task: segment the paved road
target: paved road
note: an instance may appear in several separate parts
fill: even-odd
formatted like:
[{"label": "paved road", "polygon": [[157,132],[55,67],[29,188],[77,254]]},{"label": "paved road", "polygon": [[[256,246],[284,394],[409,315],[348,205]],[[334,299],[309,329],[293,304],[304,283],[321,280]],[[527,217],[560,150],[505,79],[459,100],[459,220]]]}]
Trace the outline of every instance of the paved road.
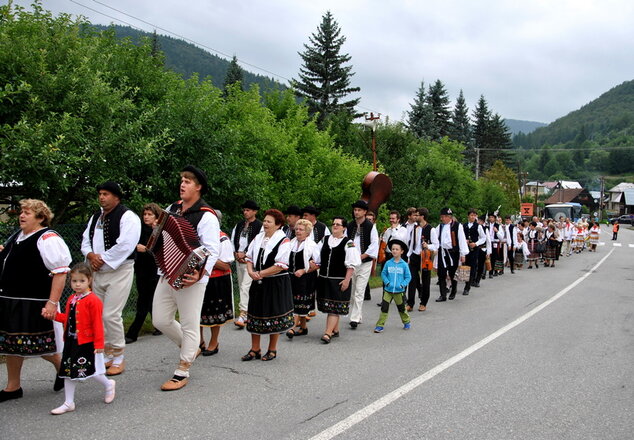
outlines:
[{"label": "paved road", "polygon": [[[555,268],[524,270],[486,281],[469,296],[439,304],[432,301],[427,312],[413,312],[411,332],[402,331],[397,312],[392,311],[383,335],[371,333],[379,312],[373,301],[365,303],[363,324],[355,332],[344,327],[340,338],[325,346],[318,341],[325,323],[322,315],[312,320],[308,337],[280,341],[278,360],[271,362],[239,362],[249,346],[248,334],[229,327],[223,329],[219,355],[198,359],[192,370],[192,381],[183,391],[163,393],[158,388],[174,369],[177,351],[165,337],[143,337],[127,351],[128,369],[118,380],[117,398],[111,406],[102,403],[102,389],[92,381],[78,387],[76,412],[54,417],[47,412],[63,402],[63,394],[53,394],[51,366],[40,360],[28,360],[23,371],[25,398],[0,404],[0,439],[92,439],[148,438],[177,439],[218,438],[278,439],[329,438],[331,428],[352,415],[353,419],[337,438],[346,439],[391,438],[470,439],[632,439],[634,404],[634,271],[634,231],[622,228],[616,248],[606,227],[599,252],[564,257]],[[562,297],[467,356],[463,352],[560,293]],[[386,395],[418,379],[420,384],[390,403]],[[444,370],[441,364],[461,354],[465,357]],[[0,370],[0,384],[6,380],[6,371]]]}]

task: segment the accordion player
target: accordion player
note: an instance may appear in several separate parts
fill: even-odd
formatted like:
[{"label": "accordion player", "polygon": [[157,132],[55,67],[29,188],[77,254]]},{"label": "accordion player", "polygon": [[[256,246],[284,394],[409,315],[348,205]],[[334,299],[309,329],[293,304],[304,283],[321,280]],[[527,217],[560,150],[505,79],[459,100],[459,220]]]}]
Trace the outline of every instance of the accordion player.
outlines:
[{"label": "accordion player", "polygon": [[148,241],[147,248],[153,255],[159,268],[167,278],[169,284],[176,290],[184,288],[183,279],[186,274],[190,274],[197,270],[201,270],[205,265],[210,253],[200,242],[196,231],[188,220],[181,216],[164,210],[159,217],[157,225]]}]

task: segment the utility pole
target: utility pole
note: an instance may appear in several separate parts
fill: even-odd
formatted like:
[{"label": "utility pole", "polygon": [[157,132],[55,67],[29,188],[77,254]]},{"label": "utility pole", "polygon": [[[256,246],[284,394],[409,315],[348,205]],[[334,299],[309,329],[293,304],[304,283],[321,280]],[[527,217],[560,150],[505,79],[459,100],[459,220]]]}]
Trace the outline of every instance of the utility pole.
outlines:
[{"label": "utility pole", "polygon": [[599,209],[600,207],[599,214],[599,221],[602,220],[603,209],[604,203],[604,176],[601,176],[600,179],[601,184],[600,188],[600,192]]},{"label": "utility pole", "polygon": [[480,160],[480,148],[477,147],[475,148],[476,152],[476,159],[475,176],[475,180],[478,180],[479,178]]},{"label": "utility pole", "polygon": [[379,122],[378,121],[380,118],[380,113],[376,116],[371,112],[369,116],[366,112],[365,117],[365,125],[371,128],[371,145],[373,156],[373,172],[378,170],[377,164],[376,145],[376,138],[375,134],[376,128]]}]

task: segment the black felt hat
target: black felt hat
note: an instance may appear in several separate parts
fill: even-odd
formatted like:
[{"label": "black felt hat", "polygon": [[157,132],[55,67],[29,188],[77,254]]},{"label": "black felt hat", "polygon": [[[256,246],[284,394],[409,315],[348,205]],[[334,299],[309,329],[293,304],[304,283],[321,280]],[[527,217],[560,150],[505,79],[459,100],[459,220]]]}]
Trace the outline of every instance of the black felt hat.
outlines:
[{"label": "black felt hat", "polygon": [[285,215],[294,215],[301,216],[302,214],[302,210],[296,205],[290,205],[284,212]]},{"label": "black felt hat", "polygon": [[302,214],[305,213],[306,213],[312,214],[317,216],[322,212],[319,210],[315,207],[311,205],[308,205],[301,209]]},{"label": "black felt hat", "polygon": [[391,239],[388,243],[388,248],[391,250],[393,244],[397,244],[400,245],[401,249],[402,249],[404,254],[407,254],[408,250],[408,247],[406,243],[401,240],[397,239]]},{"label": "black felt hat", "polygon": [[241,206],[242,209],[249,209],[257,211],[261,210],[260,209],[259,205],[254,201],[252,200],[246,200]]},{"label": "black felt hat", "polygon": [[207,191],[208,187],[208,182],[207,177],[204,171],[192,165],[186,165],[180,172],[191,172],[196,178],[201,186],[201,190],[200,191],[201,195]]},{"label": "black felt hat", "polygon": [[449,208],[446,207],[441,209],[440,213],[441,217],[443,215],[453,215],[453,211]]},{"label": "black felt hat", "polygon": [[107,181],[97,186],[96,189],[98,191],[104,190],[109,192],[115,195],[120,199],[123,199],[123,192],[119,184],[113,181]]},{"label": "black felt hat", "polygon": [[368,204],[366,201],[362,200],[359,200],[357,201],[351,205],[353,209],[354,208],[358,208],[363,209],[367,211],[369,208]]}]

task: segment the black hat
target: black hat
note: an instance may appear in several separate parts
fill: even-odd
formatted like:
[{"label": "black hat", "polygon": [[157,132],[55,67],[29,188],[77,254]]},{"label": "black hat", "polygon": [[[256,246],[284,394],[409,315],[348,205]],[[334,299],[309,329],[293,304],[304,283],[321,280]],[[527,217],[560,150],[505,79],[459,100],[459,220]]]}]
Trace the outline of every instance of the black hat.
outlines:
[{"label": "black hat", "polygon": [[408,250],[408,247],[406,243],[401,240],[397,239],[391,239],[388,243],[388,249],[392,250],[391,249],[393,244],[399,244],[404,254],[407,254]]},{"label": "black hat", "polygon": [[317,216],[322,212],[315,207],[311,205],[308,205],[301,209],[302,214],[305,213],[313,214]]},{"label": "black hat", "polygon": [[351,205],[353,209],[354,208],[358,208],[363,209],[367,211],[369,209],[368,204],[366,201],[362,200],[359,200],[357,201]]},{"label": "black hat", "polygon": [[441,209],[440,213],[441,217],[443,215],[453,215],[453,213],[451,209],[446,207]]},{"label": "black hat", "polygon": [[115,195],[120,199],[123,199],[123,193],[121,188],[119,184],[113,181],[107,181],[97,186],[96,189],[98,191],[104,190],[109,192]]},{"label": "black hat", "polygon": [[198,168],[192,165],[186,165],[180,172],[191,172],[196,178],[201,187],[200,193],[203,194],[207,191],[208,187],[208,181],[205,172]]},{"label": "black hat", "polygon": [[302,214],[302,210],[296,205],[290,205],[284,212],[285,215],[294,215],[301,216]]},{"label": "black hat", "polygon": [[242,209],[249,209],[257,211],[261,210],[260,209],[259,205],[254,201],[252,200],[246,200],[241,206]]}]

